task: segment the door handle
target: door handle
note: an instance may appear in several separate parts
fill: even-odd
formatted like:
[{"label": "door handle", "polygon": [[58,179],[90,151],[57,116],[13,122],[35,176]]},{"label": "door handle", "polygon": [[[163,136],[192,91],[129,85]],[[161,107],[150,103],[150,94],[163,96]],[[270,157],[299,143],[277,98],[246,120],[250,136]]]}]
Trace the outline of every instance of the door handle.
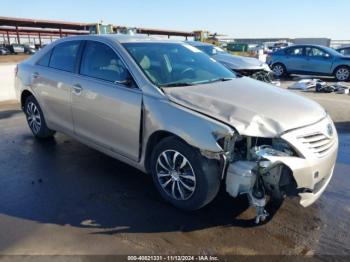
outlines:
[{"label": "door handle", "polygon": [[40,76],[41,75],[37,72],[36,72],[32,74],[33,79],[38,79]]},{"label": "door handle", "polygon": [[73,90],[72,92],[76,95],[80,95],[83,89],[81,85],[80,84],[76,84],[72,86]]}]

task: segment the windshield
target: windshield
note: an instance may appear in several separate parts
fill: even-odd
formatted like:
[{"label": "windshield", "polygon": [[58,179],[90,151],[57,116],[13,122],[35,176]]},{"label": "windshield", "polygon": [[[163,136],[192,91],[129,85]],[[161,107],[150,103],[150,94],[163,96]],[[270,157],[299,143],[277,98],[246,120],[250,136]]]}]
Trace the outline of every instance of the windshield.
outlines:
[{"label": "windshield", "polygon": [[211,56],[221,53],[227,53],[224,50],[219,47],[215,46],[207,45],[204,45],[200,46],[194,46],[199,49],[210,56]]},{"label": "windshield", "polygon": [[155,85],[163,87],[178,86],[183,86],[208,83],[216,81],[224,81],[229,80],[235,77],[234,73],[227,69],[216,61],[197,49],[187,44],[175,43],[124,43],[123,45],[140,67],[145,74]]}]

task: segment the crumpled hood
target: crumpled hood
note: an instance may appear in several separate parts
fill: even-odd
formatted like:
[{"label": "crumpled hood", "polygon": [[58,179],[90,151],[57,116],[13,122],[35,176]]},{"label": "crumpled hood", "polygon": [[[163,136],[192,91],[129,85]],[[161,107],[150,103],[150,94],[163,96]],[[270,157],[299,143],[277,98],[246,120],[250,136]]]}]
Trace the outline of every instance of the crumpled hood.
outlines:
[{"label": "crumpled hood", "polygon": [[249,57],[237,56],[229,54],[218,54],[213,56],[213,58],[219,62],[224,64],[230,68],[232,69],[241,70],[249,70],[264,69],[264,63],[259,60],[255,58]]},{"label": "crumpled hood", "polygon": [[246,77],[242,77],[229,81],[192,86],[164,88],[164,91],[171,101],[207,115],[226,123],[233,127],[242,135],[264,137],[275,137],[286,131],[296,128],[312,124],[317,122],[326,116],[326,112],[318,103],[289,91],[258,81]]}]

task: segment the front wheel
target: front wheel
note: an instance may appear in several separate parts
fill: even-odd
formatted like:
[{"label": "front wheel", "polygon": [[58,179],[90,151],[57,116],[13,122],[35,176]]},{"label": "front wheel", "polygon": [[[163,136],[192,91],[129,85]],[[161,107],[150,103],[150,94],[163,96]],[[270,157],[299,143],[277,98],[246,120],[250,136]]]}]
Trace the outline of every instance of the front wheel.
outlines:
[{"label": "front wheel", "polygon": [[335,70],[335,77],[337,81],[349,81],[350,79],[350,71],[349,67],[343,66],[340,67]]},{"label": "front wheel", "polygon": [[210,160],[201,155],[199,151],[177,138],[173,137],[169,137],[162,140],[154,149],[151,158],[151,171],[154,183],[160,194],[166,201],[179,208],[186,210],[195,210],[200,208],[212,201],[219,191],[220,183],[220,174],[217,162],[214,160]]},{"label": "front wheel", "polygon": [[38,138],[47,138],[52,137],[55,133],[56,132],[52,130],[47,127],[45,119],[42,111],[39,104],[35,98],[33,97],[35,96],[30,96],[26,99],[25,103],[24,110],[26,116],[27,122],[34,136]]},{"label": "front wheel", "polygon": [[280,63],[277,63],[272,66],[272,70],[273,72],[276,77],[282,77],[287,75],[287,71],[285,66],[284,65]]}]

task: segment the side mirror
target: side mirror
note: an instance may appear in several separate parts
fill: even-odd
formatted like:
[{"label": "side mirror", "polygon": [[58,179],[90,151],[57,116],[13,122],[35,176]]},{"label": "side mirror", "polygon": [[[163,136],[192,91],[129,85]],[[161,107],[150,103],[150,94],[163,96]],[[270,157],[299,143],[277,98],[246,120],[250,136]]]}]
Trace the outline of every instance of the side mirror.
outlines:
[{"label": "side mirror", "polygon": [[124,85],[128,87],[132,87],[133,83],[133,79],[130,73],[127,70],[127,74],[124,80],[118,80],[114,81],[114,84]]}]

